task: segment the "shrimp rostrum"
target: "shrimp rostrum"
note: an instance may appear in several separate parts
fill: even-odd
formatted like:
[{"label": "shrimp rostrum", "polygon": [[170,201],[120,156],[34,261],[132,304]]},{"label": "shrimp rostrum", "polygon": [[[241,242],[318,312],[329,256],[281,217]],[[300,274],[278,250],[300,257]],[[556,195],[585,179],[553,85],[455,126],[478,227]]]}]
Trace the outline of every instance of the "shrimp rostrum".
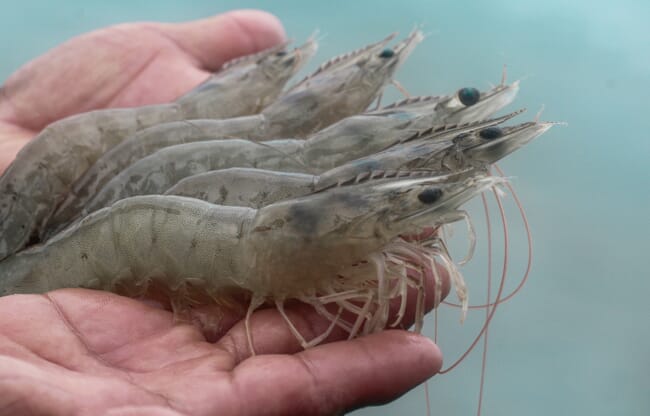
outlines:
[{"label": "shrimp rostrum", "polygon": [[[286,200],[257,209],[220,206],[196,199],[172,196],[143,196],[124,199],[83,219],[43,245],[24,250],[0,263],[0,293],[4,295],[16,293],[40,293],[63,287],[82,287],[115,291],[133,296],[142,295],[151,284],[166,288],[170,298],[187,303],[186,294],[197,288],[210,299],[221,299],[236,290],[250,293],[252,308],[267,300],[281,306],[287,299],[301,299],[324,313],[322,296],[346,310],[351,291],[362,293],[377,290],[376,275],[386,275],[369,268],[365,274],[352,266],[384,254],[384,250],[400,235],[459,219],[459,206],[478,193],[498,183],[500,179],[478,175],[459,182],[441,182],[436,178],[414,178],[374,181],[333,188],[299,198]],[[385,297],[375,296],[375,302],[382,302]],[[402,288],[413,286],[413,282],[407,282]],[[373,320],[378,327],[382,320]]]}]

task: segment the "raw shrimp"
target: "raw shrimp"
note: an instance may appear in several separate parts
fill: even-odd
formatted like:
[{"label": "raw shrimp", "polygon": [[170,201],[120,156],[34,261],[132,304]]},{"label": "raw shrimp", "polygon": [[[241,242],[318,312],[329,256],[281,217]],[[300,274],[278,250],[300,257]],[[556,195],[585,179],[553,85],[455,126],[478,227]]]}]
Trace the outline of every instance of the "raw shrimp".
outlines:
[{"label": "raw shrimp", "polygon": [[452,172],[469,168],[484,168],[506,156],[545,132],[557,123],[533,121],[513,126],[502,127],[492,126],[460,134],[453,137],[441,140],[431,140],[420,134],[415,135],[413,142],[396,145],[386,150],[330,170],[320,175],[317,188],[326,187],[339,183],[341,177],[353,177],[375,170],[405,170],[428,169],[439,173]]},{"label": "raw shrimp", "polygon": [[[328,169],[340,162],[341,154],[349,154],[351,159],[383,149],[394,142],[435,125],[441,125],[451,116],[455,123],[464,123],[473,120],[474,109],[470,114],[455,108],[451,114],[446,104],[453,101],[453,96],[435,96],[413,97],[389,105],[381,109],[346,118],[310,136],[302,158],[317,171]],[[198,120],[190,122],[166,123],[143,130],[106,153],[74,183],[70,192],[40,234],[42,240],[46,229],[57,230],[72,220],[81,210],[91,196],[96,194],[112,178],[138,160],[167,146],[217,138],[239,138],[262,137],[264,129],[257,116],[252,116],[219,121]],[[513,88],[496,87],[499,91],[490,90],[479,93],[479,100],[467,103],[474,108],[482,108],[482,114],[493,114],[514,99]],[[350,146],[364,150],[363,155],[357,150],[351,152]]]},{"label": "raw shrimp", "polygon": [[[235,139],[199,142],[165,148],[137,162],[109,181],[83,208],[82,215],[110,205],[120,199],[135,195],[160,194],[182,179],[203,172],[231,167],[251,167],[270,170],[309,173],[324,168],[331,169],[350,160],[382,149],[400,142],[402,137],[398,134],[396,138],[377,136],[386,141],[356,142],[329,135],[304,141],[300,140],[278,140],[261,143]],[[441,126],[437,132],[427,139],[433,142],[443,141],[445,137],[451,138],[464,131],[470,131],[479,127],[493,125],[505,120],[513,115],[508,115],[497,119],[457,126]],[[347,172],[348,166],[353,170],[381,169],[380,164],[373,165],[352,163],[339,168],[345,178],[354,176]],[[54,228],[46,235],[51,235],[58,228]],[[332,154],[331,148],[338,149],[337,153]],[[324,149],[322,153],[317,149]]]},{"label": "raw shrimp", "polygon": [[386,84],[392,80],[392,76],[400,65],[410,54],[415,47],[423,38],[422,32],[416,30],[405,39],[393,47],[385,49],[378,53],[372,48],[353,56],[352,60],[348,58],[350,64],[338,64],[329,66],[291,89],[286,96],[267,107],[261,113],[267,120],[266,136],[272,138],[285,137],[286,125],[292,125],[292,137],[305,137],[347,116],[364,111],[375,99]]},{"label": "raw shrimp", "polygon": [[[413,178],[374,182],[338,187],[303,197],[284,201],[258,209],[219,206],[195,199],[171,196],[145,196],[126,199],[87,217],[43,245],[33,247],[0,262],[0,294],[41,293],[63,287],[82,287],[115,291],[132,296],[143,295],[151,284],[164,289],[177,306],[197,303],[191,295],[197,293],[205,300],[221,302],[230,294],[243,290],[252,295],[249,313],[266,300],[275,302],[282,314],[282,304],[289,299],[299,299],[311,304],[321,313],[325,314],[324,299],[359,315],[359,309],[350,305],[349,299],[373,298],[380,307],[368,325],[375,329],[384,324],[390,292],[405,299],[407,287],[422,287],[409,280],[406,266],[399,269],[398,278],[405,282],[388,291],[387,279],[394,279],[393,268],[388,276],[384,262],[378,258],[404,257],[411,251],[420,262],[430,252],[413,244],[406,250],[404,241],[395,241],[399,235],[463,218],[458,207],[476,194],[502,181],[491,177],[476,176],[460,182],[439,183],[435,178]],[[367,259],[378,268],[353,266]],[[307,342],[295,331],[304,346],[314,345],[315,340]],[[358,329],[359,323],[343,325],[347,328]],[[363,311],[358,318],[366,318]]]},{"label": "raw shrimp", "polygon": [[[21,150],[13,162],[0,178],[0,259],[24,247],[65,196],[70,186],[103,153],[137,131],[158,123],[182,119],[231,116],[249,114],[260,109],[260,105],[268,99],[265,94],[276,96],[284,84],[306,61],[316,48],[314,41],[310,41],[287,54],[274,48],[265,53],[255,55],[255,59],[240,61],[226,68],[222,75],[217,74],[195,92],[181,98],[179,102],[128,109],[114,109],[95,111],[66,118],[47,127]],[[206,100],[206,104],[191,102],[194,100]]]},{"label": "raw shrimp", "polygon": [[[195,198],[221,205],[229,205],[259,208],[282,200],[300,197],[314,192],[327,186],[338,186],[378,179],[423,176],[432,177],[438,174],[441,181],[449,181],[452,176],[456,181],[481,171],[486,171],[489,166],[524,145],[550,127],[554,123],[544,123],[541,127],[529,122],[519,126],[500,129],[505,138],[491,139],[483,143],[478,142],[487,140],[482,136],[494,135],[494,126],[485,128],[470,136],[458,136],[449,143],[451,153],[455,161],[466,160],[463,164],[455,164],[451,170],[446,166],[439,166],[440,172],[436,172],[429,163],[423,170],[406,170],[402,167],[395,167],[390,158],[380,158],[381,164],[376,164],[372,170],[363,170],[366,164],[353,161],[348,164],[334,168],[333,172],[325,172],[322,176],[300,173],[280,172],[261,169],[243,168],[231,168],[206,172],[183,179],[166,191],[165,195],[175,195]],[[387,153],[397,158],[398,151]],[[470,146],[472,139],[476,145]]]},{"label": "raw shrimp", "polygon": [[[171,145],[214,138],[237,137],[258,140],[276,137],[301,137],[315,129],[314,119],[320,125],[326,125],[365,109],[391,78],[399,64],[404,61],[421,38],[420,32],[415,32],[389,52],[377,53],[393,36],[387,38],[380,42],[330,60],[305,81],[294,87],[271,107],[276,109],[258,116],[218,120],[168,123],[143,130],[100,158],[86,173],[73,184],[72,191],[55,214],[57,218],[45,221],[39,233],[43,239],[43,230],[67,223],[89,196],[93,194],[112,177],[131,163],[158,149]],[[302,114],[306,107],[310,107],[310,114]]]}]

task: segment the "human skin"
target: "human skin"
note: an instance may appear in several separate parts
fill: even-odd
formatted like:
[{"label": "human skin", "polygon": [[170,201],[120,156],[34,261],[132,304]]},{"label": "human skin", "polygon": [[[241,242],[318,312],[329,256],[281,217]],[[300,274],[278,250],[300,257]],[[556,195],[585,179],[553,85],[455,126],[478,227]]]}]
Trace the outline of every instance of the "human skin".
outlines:
[{"label": "human skin", "polygon": [[[252,314],[251,325],[256,357],[249,352],[241,311],[221,311],[221,329],[207,334],[192,324],[175,322],[167,310],[113,294],[81,289],[64,289],[41,295],[17,295],[0,298],[0,415],[46,414],[51,415],[87,414],[100,415],[333,415],[366,405],[389,402],[438,372],[443,362],[438,348],[427,338],[401,330],[390,330],[348,341],[344,332],[336,329],[321,346],[303,351],[276,309],[263,309]],[[183,24],[140,23],[119,25],[74,38],[17,70],[0,89],[0,173],[5,169],[22,146],[48,124],[69,115],[101,108],[137,106],[171,101],[197,85],[226,60],[263,49],[284,40],[283,27],[275,17],[260,11],[238,11]],[[307,340],[325,332],[329,323],[305,305],[288,305],[287,314]],[[434,284],[426,282],[427,309],[433,308]],[[410,296],[405,323],[413,323],[415,296]],[[445,294],[450,285],[445,279]]]}]

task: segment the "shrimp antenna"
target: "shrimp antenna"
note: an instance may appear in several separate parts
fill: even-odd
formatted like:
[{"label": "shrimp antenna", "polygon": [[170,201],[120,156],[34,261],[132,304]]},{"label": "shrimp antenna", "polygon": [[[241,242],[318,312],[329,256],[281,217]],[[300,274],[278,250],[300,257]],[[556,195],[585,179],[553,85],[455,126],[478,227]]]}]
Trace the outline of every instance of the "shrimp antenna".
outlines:
[{"label": "shrimp antenna", "polygon": [[543,103],[539,111],[536,115],[534,119],[534,122],[537,123],[539,122],[542,114],[545,108],[545,106]]},{"label": "shrimp antenna", "polygon": [[[525,210],[515,190],[510,181],[506,181],[505,185],[509,191],[516,205],[523,223],[524,229],[527,239],[527,265],[519,284],[507,295],[502,297],[499,301],[500,305],[513,298],[523,287],[527,281],[532,267],[532,234]],[[494,306],[494,303],[485,303],[487,304],[471,305],[470,304],[469,309],[482,309]],[[458,308],[462,305],[448,301],[442,301],[446,305]],[[504,173],[498,165],[494,164],[493,166],[500,176],[505,177]]]},{"label": "shrimp antenna", "polygon": [[439,374],[447,373],[456,367],[465,359],[478,343],[487,330],[492,319],[496,311],[497,307],[501,302],[501,298],[504,289],[506,276],[507,276],[509,252],[509,237],[507,221],[502,201],[498,193],[494,192],[496,202],[498,206],[503,228],[504,257],[503,261],[501,278],[499,287],[496,298],[482,328],[469,347],[462,355],[447,368],[439,371]]}]

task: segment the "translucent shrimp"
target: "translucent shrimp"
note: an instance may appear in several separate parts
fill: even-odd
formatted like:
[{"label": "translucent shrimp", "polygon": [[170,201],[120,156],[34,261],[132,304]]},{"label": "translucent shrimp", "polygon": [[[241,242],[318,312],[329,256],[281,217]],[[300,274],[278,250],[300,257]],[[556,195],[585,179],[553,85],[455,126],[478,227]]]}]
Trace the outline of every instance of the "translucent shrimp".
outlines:
[{"label": "translucent shrimp", "polygon": [[[340,56],[324,64],[304,82],[297,85],[270,107],[269,111],[257,116],[219,120],[167,123],[144,130],[102,156],[91,168],[72,185],[72,191],[59,209],[54,220],[45,219],[45,223],[55,224],[66,223],[72,214],[79,211],[73,206],[79,206],[102,185],[131,163],[159,149],[170,145],[216,138],[238,137],[259,140],[277,137],[303,137],[321,126],[331,124],[346,116],[360,112],[374,100],[385,84],[389,82],[399,64],[404,61],[421,38],[420,32],[415,32],[389,52],[377,53],[392,37],[364,48]],[[309,114],[304,113],[309,107]]]},{"label": "translucent shrimp", "polygon": [[[299,299],[312,305],[325,315],[324,303],[334,303],[342,309],[359,314],[359,308],[350,305],[350,292],[375,299],[370,315],[361,314],[359,320],[367,319],[366,331],[377,330],[386,322],[383,318],[392,294],[404,298],[406,289],[414,286],[405,270],[388,267],[385,261],[365,261],[390,254],[391,247],[401,247],[402,242],[394,243],[398,236],[459,219],[458,207],[469,199],[503,180],[491,177],[476,176],[463,181],[442,183],[426,178],[414,178],[375,182],[339,187],[255,209],[221,206],[190,198],[167,196],[148,196],[125,199],[86,218],[42,246],[35,246],[0,262],[0,294],[39,293],[63,287],[82,287],[114,291],[132,296],[140,296],[153,286],[167,293],[177,307],[200,302],[223,303],[229,294],[243,291],[251,296],[250,312],[266,300],[275,303],[281,311],[285,300]],[[411,243],[409,250],[426,257],[428,252]],[[295,331],[304,347],[312,346],[323,338],[306,341]],[[379,272],[371,267],[354,267],[362,262],[381,268]],[[346,328],[360,327],[354,323],[341,323]],[[389,285],[405,279],[405,284]]]},{"label": "translucent shrimp", "polygon": [[159,123],[183,119],[230,117],[236,115],[250,114],[260,109],[260,105],[280,93],[282,87],[316,49],[315,43],[311,40],[304,45],[288,53],[276,48],[226,66],[224,71],[215,75],[196,90],[174,103],[127,109],[114,109],[95,111],[66,118],[47,127],[21,150],[13,162],[0,178],[0,259],[24,247],[66,194],[71,184],[106,151],[137,131]]},{"label": "translucent shrimp", "polygon": [[[278,140],[261,143],[235,139],[199,142],[167,147],[135,163],[108,182],[102,189],[87,202],[81,211],[82,215],[89,213],[110,205],[117,200],[131,196],[151,194],[161,194],[183,178],[204,172],[232,167],[249,167],[272,170],[308,173],[334,167],[361,156],[375,152],[400,142],[404,137],[402,131],[398,130],[394,137],[384,134],[369,140],[352,141],[345,137],[326,135],[307,140]],[[509,118],[512,114],[492,120],[449,126],[441,126],[427,138],[435,143],[439,141],[449,146],[449,140],[462,132],[496,124]],[[363,163],[346,164],[333,172],[338,177],[352,177],[361,172],[371,169],[382,169],[381,164]],[[46,235],[50,235],[60,229],[61,223],[58,228],[50,228]],[[73,218],[69,206],[66,217]],[[329,149],[338,149],[337,153],[332,153]],[[394,152],[401,154],[398,149]]]},{"label": "translucent shrimp", "polygon": [[341,177],[352,177],[372,171],[428,169],[439,173],[452,172],[470,168],[485,168],[516,150],[540,135],[557,123],[533,121],[513,126],[502,127],[492,126],[474,130],[438,140],[432,140],[424,135],[416,135],[413,143],[406,143],[394,146],[389,149],[338,167],[330,170],[320,175],[317,187],[328,187],[339,182]]},{"label": "translucent shrimp", "polygon": [[349,115],[361,113],[373,102],[386,84],[391,81],[394,73],[410,54],[415,47],[423,38],[422,32],[416,30],[405,39],[392,48],[387,48],[378,53],[374,47],[353,56],[348,65],[339,64],[331,66],[315,74],[292,88],[286,96],[265,108],[262,114],[267,120],[268,126],[266,131],[267,137],[285,137],[286,125],[292,125],[293,137],[304,137],[329,125]]},{"label": "translucent shrimp", "polygon": [[[264,126],[259,117],[252,116],[219,121],[206,120],[166,123],[143,130],[106,153],[74,183],[69,194],[48,223],[48,228],[67,223],[93,195],[113,177],[135,162],[165,147],[198,141],[204,141],[216,138],[256,138],[264,136]],[[329,153],[335,158],[351,144],[359,147],[380,150],[401,137],[410,137],[413,132],[424,130],[435,125],[443,125],[449,116],[446,105],[457,93],[447,96],[433,96],[413,97],[389,105],[381,109],[348,117],[310,136],[310,144],[306,150],[320,156],[305,155],[315,169],[325,169],[333,165],[324,156]],[[474,108],[483,108],[482,113],[492,115],[515,98],[511,89],[505,88],[495,92],[491,90],[479,93],[479,102],[468,102],[472,108],[471,112],[466,113],[460,109],[455,109],[452,118],[459,124],[475,121]],[[287,137],[292,136],[290,129],[283,131]],[[503,98],[499,98],[501,94],[508,94]],[[329,67],[316,72],[320,73]]]}]

